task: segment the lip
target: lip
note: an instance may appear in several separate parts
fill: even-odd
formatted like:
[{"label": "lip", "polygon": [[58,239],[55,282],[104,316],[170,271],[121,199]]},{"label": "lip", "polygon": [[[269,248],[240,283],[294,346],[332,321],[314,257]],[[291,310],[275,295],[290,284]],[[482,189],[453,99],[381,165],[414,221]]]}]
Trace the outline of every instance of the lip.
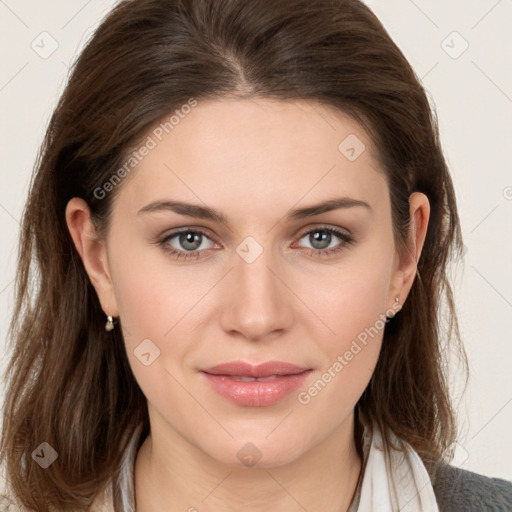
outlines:
[{"label": "lip", "polygon": [[310,369],[282,361],[269,361],[258,365],[254,365],[241,361],[234,361],[221,364],[201,370],[206,373],[213,375],[234,376],[261,378],[269,377],[273,375],[281,376],[298,374]]},{"label": "lip", "polygon": [[[280,361],[271,361],[258,365],[253,365],[239,361],[217,365],[200,371],[215,391],[221,395],[239,405],[255,407],[271,405],[283,399],[300,386],[313,369],[311,369]],[[266,379],[264,380],[243,380],[245,379]]]}]

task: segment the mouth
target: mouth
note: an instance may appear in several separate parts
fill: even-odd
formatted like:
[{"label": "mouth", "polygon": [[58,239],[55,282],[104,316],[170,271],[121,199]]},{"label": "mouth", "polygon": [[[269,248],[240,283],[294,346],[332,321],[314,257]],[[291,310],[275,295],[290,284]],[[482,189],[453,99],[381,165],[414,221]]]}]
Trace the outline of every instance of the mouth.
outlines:
[{"label": "mouth", "polygon": [[235,361],[200,370],[210,385],[217,393],[240,406],[257,407],[272,405],[282,400],[300,386],[313,369],[279,361],[271,361],[258,365],[253,365],[239,361]]},{"label": "mouth", "polygon": [[202,371],[211,375],[218,375],[229,376],[253,379],[261,379],[291,375],[295,375],[311,369],[312,368],[305,367],[282,361],[270,361],[256,365],[240,361],[234,361],[223,363],[200,371]]},{"label": "mouth", "polygon": [[262,377],[260,378],[241,376],[232,375],[228,377],[241,382],[251,382],[258,381],[258,382],[274,380],[278,378],[283,377],[283,375],[273,375],[266,377]]}]

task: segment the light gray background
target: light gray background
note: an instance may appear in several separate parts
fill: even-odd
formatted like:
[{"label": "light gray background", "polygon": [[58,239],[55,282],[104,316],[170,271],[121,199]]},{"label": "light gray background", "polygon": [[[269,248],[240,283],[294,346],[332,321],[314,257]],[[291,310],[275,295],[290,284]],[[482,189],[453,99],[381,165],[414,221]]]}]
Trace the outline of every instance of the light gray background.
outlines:
[{"label": "light gray background", "polygon": [[[455,291],[462,333],[469,359],[471,375],[466,394],[461,396],[456,361],[452,362],[451,379],[458,409],[461,434],[453,464],[484,474],[512,479],[512,370],[512,243],[511,239],[512,201],[512,70],[512,0],[366,0],[417,71],[437,108],[444,150],[454,177],[467,253],[456,267]],[[69,66],[86,39],[114,4],[113,0],[55,0],[42,2],[34,0],[0,0],[0,44],[2,59],[0,68],[1,152],[0,225],[2,239],[0,259],[0,344],[4,342],[12,307],[17,239],[20,219],[34,162],[47,122],[66,81]],[[1,370],[8,364],[3,354]],[[51,55],[52,45],[59,45]]]}]

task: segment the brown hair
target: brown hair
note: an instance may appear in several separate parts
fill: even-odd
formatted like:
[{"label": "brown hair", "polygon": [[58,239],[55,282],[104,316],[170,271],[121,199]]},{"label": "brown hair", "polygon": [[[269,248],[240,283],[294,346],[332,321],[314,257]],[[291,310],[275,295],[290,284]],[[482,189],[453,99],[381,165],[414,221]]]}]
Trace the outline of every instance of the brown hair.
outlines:
[{"label": "brown hair", "polygon": [[[357,407],[378,424],[387,440],[386,427],[411,444],[427,465],[443,458],[457,434],[445,376],[444,345],[455,341],[467,365],[460,339],[448,274],[448,263],[462,251],[461,233],[453,186],[441,148],[435,116],[416,74],[373,13],[357,0],[130,0],[119,3],[101,24],[73,66],[69,82],[53,114],[32,177],[20,235],[15,310],[9,331],[12,353],[6,377],[7,389],[0,454],[15,494],[26,507],[43,512],[51,510],[85,510],[110,479],[117,479],[120,460],[133,429],[143,424],[143,437],[150,431],[146,400],[130,369],[120,328],[108,333],[104,332],[105,316],[68,231],[64,213],[68,201],[74,196],[86,199],[100,235],[107,233],[112,202],[122,183],[101,199],[93,192],[108,181],[154,122],[190,100],[227,96],[319,101],[352,116],[366,128],[376,146],[390,189],[394,235],[398,247],[402,247],[409,231],[409,195],[416,190],[427,194],[431,207],[430,222],[414,285],[400,313],[386,327],[380,357],[370,382]],[[44,471],[30,455],[44,441],[57,448],[59,459]]]}]

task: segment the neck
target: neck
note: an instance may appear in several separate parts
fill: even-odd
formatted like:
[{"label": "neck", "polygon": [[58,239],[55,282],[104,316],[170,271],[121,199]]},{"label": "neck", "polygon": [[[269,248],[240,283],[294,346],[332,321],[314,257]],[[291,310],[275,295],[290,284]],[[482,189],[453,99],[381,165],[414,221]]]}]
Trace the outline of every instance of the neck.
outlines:
[{"label": "neck", "polygon": [[176,433],[164,436],[159,435],[157,430],[146,438],[137,455],[135,466],[135,495],[137,512],[148,512],[156,510],[164,510],[170,512],[206,512],[222,510],[228,512],[243,510],[249,512],[262,512],[271,509],[276,512],[304,511],[346,512],[353,500],[361,468],[361,459],[356,448],[354,432],[354,417],[352,413],[342,425],[327,438],[297,459],[290,463],[277,467],[261,468],[233,467],[221,463],[189,443]]}]

